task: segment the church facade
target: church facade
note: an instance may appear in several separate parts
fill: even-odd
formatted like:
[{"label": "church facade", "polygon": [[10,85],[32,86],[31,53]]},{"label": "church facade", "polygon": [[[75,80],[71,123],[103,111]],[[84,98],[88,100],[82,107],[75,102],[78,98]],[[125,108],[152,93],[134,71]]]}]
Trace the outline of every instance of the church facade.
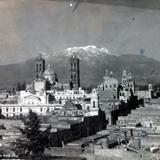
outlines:
[{"label": "church facade", "polygon": [[114,79],[113,73],[111,70],[109,74],[109,72],[107,69],[106,72],[103,78],[103,82],[99,85],[98,85],[97,89],[100,91],[102,91],[109,90],[107,91],[115,90],[116,91],[118,87],[119,82],[118,81],[115,77]]},{"label": "church facade", "polygon": [[127,73],[126,70],[124,70],[122,76],[122,80],[120,86],[121,84],[121,87],[119,93],[119,99],[124,101],[128,101],[127,100],[131,95],[132,94],[136,93],[135,92],[135,83],[133,75],[131,73]]}]

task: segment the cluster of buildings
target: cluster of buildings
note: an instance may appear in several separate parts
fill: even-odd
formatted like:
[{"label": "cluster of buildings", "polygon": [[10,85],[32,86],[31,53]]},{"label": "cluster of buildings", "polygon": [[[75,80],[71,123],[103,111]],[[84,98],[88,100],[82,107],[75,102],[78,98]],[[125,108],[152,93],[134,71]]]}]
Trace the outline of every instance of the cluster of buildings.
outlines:
[{"label": "cluster of buildings", "polygon": [[[124,70],[122,74],[122,78],[120,82],[115,78],[113,72],[106,70],[102,83],[100,84],[89,93],[82,89],[80,85],[80,63],[78,58],[74,54],[70,59],[70,78],[67,83],[60,83],[56,73],[50,65],[46,68],[45,60],[40,56],[35,61],[35,76],[33,81],[27,84],[25,89],[17,92],[13,97],[14,97],[16,103],[12,103],[0,104],[1,114],[7,117],[0,124],[0,145],[8,145],[18,137],[20,136],[20,133],[15,129],[17,125],[23,127],[22,121],[20,120],[21,116],[27,116],[30,110],[36,112],[39,116],[41,120],[41,129],[45,129],[47,126],[51,125],[52,134],[50,142],[51,146],[64,148],[64,152],[74,150],[75,148],[82,149],[91,148],[96,150],[96,146],[100,149],[112,148],[118,145],[125,149],[137,152],[143,147],[148,149],[150,141],[149,136],[155,135],[160,137],[159,116],[159,102],[153,102],[152,95],[153,87],[152,89],[152,84],[148,84],[148,88],[145,90],[137,90],[135,84],[134,78],[132,74],[128,73]],[[145,104],[139,103],[141,99],[145,100]],[[157,138],[153,144],[153,145],[157,145]],[[143,140],[141,140],[142,136],[144,136]],[[150,135],[147,137],[144,135]],[[1,96],[5,99],[6,97]]]},{"label": "cluster of buildings", "polygon": [[46,63],[40,54],[39,57],[36,58],[34,66],[35,76],[32,82],[26,84],[26,89],[17,92],[17,94],[13,95],[16,103],[12,103],[0,104],[1,112],[6,118],[11,118],[25,116],[27,115],[30,109],[37,113],[38,115],[42,115],[44,116],[53,111],[57,109],[62,109],[66,102],[70,101],[77,105],[80,105],[83,111],[84,116],[91,116],[98,115],[99,107],[106,113],[106,118],[108,119],[108,123],[111,124],[115,123],[115,120],[113,120],[113,115],[114,117],[113,111],[119,111],[119,107],[122,101],[126,103],[131,96],[132,95],[136,95],[141,98],[151,99],[152,86],[150,83],[147,90],[140,91],[135,89],[135,83],[133,75],[130,73],[128,73],[124,70],[122,74],[122,79],[120,83],[114,76],[113,72],[107,70],[103,78],[103,82],[96,87],[98,88],[93,89],[91,93],[88,93],[80,87],[80,65],[79,58],[74,55],[70,58],[70,78],[67,83],[60,83],[56,73],[50,63],[46,69]]},{"label": "cluster of buildings", "polygon": [[4,116],[8,117],[23,116],[27,115],[30,109],[37,113],[39,115],[46,115],[46,113],[52,111],[56,108],[62,108],[65,104],[67,101],[71,101],[82,106],[82,109],[87,111],[89,115],[96,115],[98,114],[99,106],[97,90],[95,89],[92,90],[92,93],[88,93],[80,87],[80,75],[79,60],[76,56],[72,56],[70,59],[70,79],[68,83],[63,84],[59,82],[58,83],[58,78],[52,67],[49,64],[47,70],[46,67],[45,61],[40,55],[35,61],[35,76],[34,80],[30,83],[26,85],[26,89],[21,91],[17,92],[17,103],[15,104],[0,104],[0,107]]},{"label": "cluster of buildings", "polygon": [[[122,75],[122,79],[120,83],[113,77],[113,73],[107,70],[105,74],[103,82],[98,87],[98,92],[100,104],[101,109],[105,111],[106,117],[109,121],[109,125],[111,125],[115,124],[115,128],[108,126],[107,130],[109,133],[108,137],[116,134],[116,138],[114,140],[118,139],[117,144],[118,142],[122,143],[125,138],[126,140],[126,144],[121,144],[117,150],[117,148],[111,151],[104,149],[100,149],[96,150],[98,154],[103,153],[106,155],[114,156],[115,153],[117,153],[117,157],[123,158],[124,155],[135,157],[138,159],[146,159],[145,154],[152,159],[155,158],[159,158],[160,148],[160,142],[159,144],[160,136],[160,120],[159,116],[160,112],[160,101],[158,97],[153,96],[155,92],[154,91],[152,84],[148,84],[146,89],[136,89],[134,78],[132,74],[125,71],[123,71]],[[113,119],[114,116],[118,116],[116,120]],[[131,152],[127,154],[126,150]]]},{"label": "cluster of buildings", "polygon": [[127,101],[131,96],[131,94],[138,96],[140,98],[151,99],[152,97],[151,93],[153,89],[152,86],[152,84],[148,84],[148,89],[144,90],[136,90],[134,77],[131,72],[127,73],[126,70],[123,71],[122,76],[121,82],[120,82],[113,76],[113,72],[111,71],[106,70],[106,72],[103,78],[103,82],[99,85],[98,84],[97,91],[100,92],[106,92],[108,93],[107,97],[109,98],[107,99],[119,99],[119,100],[127,102]]},{"label": "cluster of buildings", "polygon": [[[128,105],[129,100],[133,97],[137,98],[137,100],[141,100],[143,99],[148,100],[152,98],[152,90],[153,92],[152,84],[148,84],[148,88],[144,90],[138,90],[136,89],[134,76],[130,73],[127,73],[125,69],[122,73],[122,77],[120,83],[114,76],[112,71],[109,72],[107,69],[106,72],[103,78],[103,82],[99,85],[98,84],[97,89],[99,100],[100,108],[105,111],[106,115],[107,120],[108,118],[108,122],[111,126],[111,124],[116,124],[117,119],[119,114],[125,115],[123,114],[126,112],[130,112],[130,108]],[[126,104],[126,107],[124,107],[124,104]]]},{"label": "cluster of buildings", "polygon": [[[41,129],[44,129],[51,124],[52,128],[51,130],[53,137],[50,142],[52,146],[60,147],[69,142],[77,139],[83,137],[92,135],[101,130],[106,128],[106,121],[105,114],[99,107],[99,100],[98,96],[97,89],[93,89],[91,93],[88,93],[80,87],[80,75],[79,60],[76,56],[72,56],[70,60],[70,78],[69,82],[65,84],[58,82],[58,78],[56,74],[50,66],[50,64],[46,70],[45,65],[46,67],[45,61],[40,55],[35,61],[35,76],[34,80],[30,83],[26,85],[26,89],[17,92],[17,103],[11,104],[0,104],[1,112],[6,118],[1,123],[2,129],[0,129],[1,141],[0,145],[9,146],[11,142],[15,141],[20,135],[16,128],[16,123],[23,127],[23,122],[19,119],[28,115],[30,109],[31,110],[37,113],[41,120]],[[10,125],[7,124],[10,122]],[[2,143],[5,141],[5,144]]]}]

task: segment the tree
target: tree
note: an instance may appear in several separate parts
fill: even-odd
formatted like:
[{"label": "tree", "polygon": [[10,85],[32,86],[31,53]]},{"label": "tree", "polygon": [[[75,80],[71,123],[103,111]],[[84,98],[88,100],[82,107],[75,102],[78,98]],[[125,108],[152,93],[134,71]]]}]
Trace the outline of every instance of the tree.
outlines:
[{"label": "tree", "polygon": [[2,109],[0,109],[0,119],[5,119],[5,117],[2,113]]},{"label": "tree", "polygon": [[40,121],[38,118],[37,114],[33,112],[30,109],[28,118],[27,120],[23,120],[24,122],[24,129],[19,129],[22,135],[22,137],[16,140],[15,144],[13,145],[15,146],[14,150],[17,156],[18,155],[20,157],[33,157],[42,156],[44,152],[45,148],[49,148],[49,139],[50,131],[51,127],[49,126],[46,130],[42,131],[40,129]]},{"label": "tree", "polygon": [[25,90],[26,88],[26,82],[24,81],[21,87],[21,90]]}]

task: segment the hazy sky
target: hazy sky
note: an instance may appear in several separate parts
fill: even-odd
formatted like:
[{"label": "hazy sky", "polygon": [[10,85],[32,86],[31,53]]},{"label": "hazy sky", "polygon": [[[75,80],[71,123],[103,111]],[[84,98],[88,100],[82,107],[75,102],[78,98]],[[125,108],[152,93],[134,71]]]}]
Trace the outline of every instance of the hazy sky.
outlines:
[{"label": "hazy sky", "polygon": [[[61,51],[69,47],[91,45],[95,45],[98,47],[105,47],[112,53],[117,55],[124,54],[143,54],[156,59],[160,60],[160,1],[156,0],[151,1],[146,0],[146,4],[144,0],[120,0],[121,4],[115,5],[108,0],[109,3],[89,3],[82,0],[75,12],[72,12],[72,7],[68,5],[75,0],[61,0],[57,1],[51,0],[0,0],[0,64],[15,63],[33,57],[41,52],[45,52],[49,53]],[[136,1],[141,1],[141,3],[137,3]],[[101,2],[101,0],[97,0],[97,2]],[[111,0],[116,2],[117,0]]]}]

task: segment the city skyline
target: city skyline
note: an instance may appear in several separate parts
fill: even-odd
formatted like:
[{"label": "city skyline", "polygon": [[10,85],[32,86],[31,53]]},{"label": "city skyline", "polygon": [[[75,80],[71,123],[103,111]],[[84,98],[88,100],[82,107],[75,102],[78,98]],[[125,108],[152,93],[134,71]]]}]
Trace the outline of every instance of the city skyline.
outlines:
[{"label": "city skyline", "polygon": [[54,159],[83,160],[122,159],[126,160],[131,159],[137,160],[146,159],[151,159],[156,160],[160,158],[160,59],[159,49],[160,39],[160,0],[66,0],[0,0],[0,88],[0,159]]}]

